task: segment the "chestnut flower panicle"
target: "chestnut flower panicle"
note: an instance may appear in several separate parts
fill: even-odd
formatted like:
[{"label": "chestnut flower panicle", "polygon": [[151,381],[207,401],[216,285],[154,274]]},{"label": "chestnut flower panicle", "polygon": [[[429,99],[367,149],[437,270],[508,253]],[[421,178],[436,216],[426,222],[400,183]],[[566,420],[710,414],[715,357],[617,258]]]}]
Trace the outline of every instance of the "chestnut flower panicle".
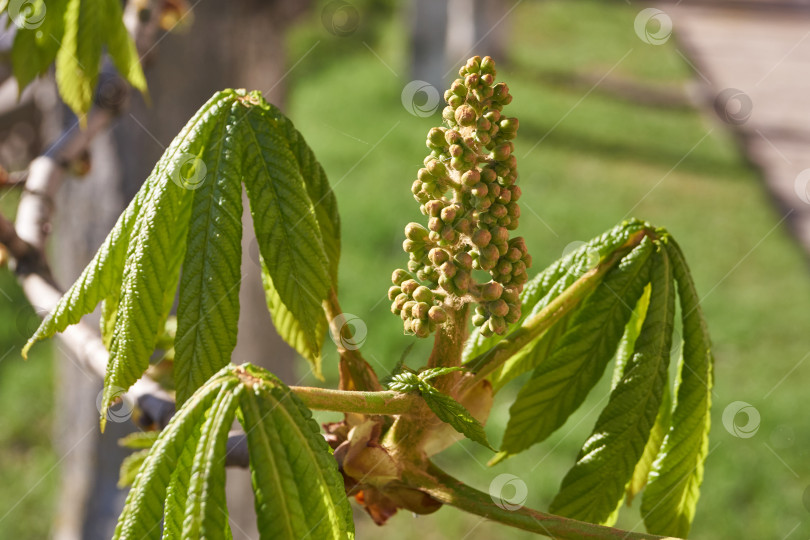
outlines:
[{"label": "chestnut flower panicle", "polygon": [[[532,264],[523,237],[510,238],[510,232],[517,228],[520,215],[518,201],[522,192],[516,184],[517,172],[513,141],[519,126],[517,118],[504,116],[501,110],[513,100],[505,83],[495,83],[495,64],[491,57],[468,59],[444,97],[448,105],[442,112],[446,127],[434,127],[428,132],[426,144],[430,151],[412,186],[412,192],[423,214],[428,217],[427,226],[410,222],[405,228],[404,251],[410,255],[407,269],[396,269],[392,276],[393,286],[388,290],[393,313],[402,316],[406,333],[426,338],[448,319],[448,312],[460,309],[465,303],[476,304],[473,322],[485,336],[505,333],[509,324],[521,317],[520,294],[528,278],[527,270]],[[479,283],[473,276],[474,269],[489,272],[489,281]]]}]

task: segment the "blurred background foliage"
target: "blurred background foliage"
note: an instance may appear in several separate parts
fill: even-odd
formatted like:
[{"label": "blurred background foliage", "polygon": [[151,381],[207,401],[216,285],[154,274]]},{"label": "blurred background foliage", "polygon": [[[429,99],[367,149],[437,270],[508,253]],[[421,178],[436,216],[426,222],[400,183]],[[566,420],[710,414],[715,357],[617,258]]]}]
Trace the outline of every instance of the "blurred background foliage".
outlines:
[{"label": "blurred background foliage", "polygon": [[[630,215],[667,227],[683,247],[694,273],[713,340],[716,362],[712,434],[702,494],[693,528],[693,538],[798,538],[810,535],[810,432],[807,428],[808,329],[810,293],[806,255],[780,223],[781,216],[726,125],[689,105],[687,88],[693,75],[672,41],[659,47],[645,44],[631,31],[638,9],[614,2],[522,2],[509,17],[505,58],[498,58],[498,80],[506,80],[515,98],[508,111],[522,122],[516,146],[523,195],[521,228],[535,262],[530,276],[560,257],[570,242],[588,240]],[[356,33],[343,37],[324,32],[320,9],[314,9],[289,31],[287,56],[290,66],[286,111],[306,137],[327,172],[339,202],[343,227],[339,293],[344,310],[363,319],[368,331],[362,351],[381,376],[389,373],[414,338],[403,335],[400,319],[390,314],[386,294],[392,270],[407,261],[400,247],[405,223],[422,218],[409,187],[427,151],[423,141],[428,129],[440,122],[440,111],[425,119],[410,114],[400,101],[403,87],[411,80],[407,12],[394,2],[356,2],[363,17]],[[18,354],[32,314],[9,273],[0,273],[0,407],[0,538],[44,538],[55,496],[58,461],[51,448],[52,367],[45,347],[25,364]],[[491,480],[500,473],[516,474],[530,488],[526,505],[545,510],[605,403],[609,381],[603,380],[579,412],[547,441],[491,470],[485,466],[492,453],[466,440],[435,458],[449,472],[486,491]],[[417,518],[402,511],[380,530],[360,511],[356,512],[359,539],[383,533],[389,539],[531,537],[446,507],[435,514]],[[753,438],[737,438],[723,426],[722,411],[735,400],[750,403],[761,413],[761,424]],[[493,445],[499,443],[519,381],[514,381],[499,394],[486,430]],[[618,527],[643,531],[637,501],[619,517]],[[323,359],[328,385],[336,384],[336,353],[328,340]],[[418,341],[405,360],[412,369],[420,366],[431,348],[427,341]],[[299,362],[300,384],[319,384]],[[4,212],[14,207],[10,195],[2,203]],[[316,415],[321,422],[337,418],[329,414]]]}]

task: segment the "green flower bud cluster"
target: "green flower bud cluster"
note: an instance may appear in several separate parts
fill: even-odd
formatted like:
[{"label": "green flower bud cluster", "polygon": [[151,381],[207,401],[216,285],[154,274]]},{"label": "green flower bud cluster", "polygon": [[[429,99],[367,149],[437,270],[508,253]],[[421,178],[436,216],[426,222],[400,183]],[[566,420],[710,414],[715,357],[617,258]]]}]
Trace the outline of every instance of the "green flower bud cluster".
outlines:
[{"label": "green flower bud cluster", "polygon": [[[504,334],[508,324],[517,321],[521,314],[519,295],[528,279],[527,269],[532,263],[522,237],[510,238],[510,232],[518,227],[520,212],[517,202],[522,190],[516,185],[517,173],[513,142],[519,126],[518,119],[503,115],[501,110],[513,100],[505,83],[495,83],[495,63],[490,57],[476,57],[469,60],[444,96],[448,106],[442,111],[446,127],[431,128],[426,143],[430,151],[412,186],[412,192],[428,219],[427,227],[416,223],[406,225],[403,247],[410,257],[407,270],[397,269],[392,276],[394,286],[389,291],[393,312],[403,317],[406,332],[425,338],[447,319],[447,310],[458,309],[460,302],[477,303],[473,320],[484,335]],[[473,277],[473,270],[487,271],[492,279],[479,284]]]}]

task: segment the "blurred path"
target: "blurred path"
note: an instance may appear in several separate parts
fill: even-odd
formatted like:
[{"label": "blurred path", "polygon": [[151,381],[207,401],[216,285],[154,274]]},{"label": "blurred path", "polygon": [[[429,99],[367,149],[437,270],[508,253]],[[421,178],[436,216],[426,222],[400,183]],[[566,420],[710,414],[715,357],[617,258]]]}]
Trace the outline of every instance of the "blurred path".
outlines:
[{"label": "blurred path", "polygon": [[713,6],[690,4],[664,4],[660,7],[671,17],[676,36],[697,73],[709,87],[708,101],[725,121],[738,129],[751,161],[761,168],[768,187],[785,214],[790,213],[788,221],[806,250],[810,252],[810,5],[766,5],[760,2],[737,2],[732,5],[717,3]]}]

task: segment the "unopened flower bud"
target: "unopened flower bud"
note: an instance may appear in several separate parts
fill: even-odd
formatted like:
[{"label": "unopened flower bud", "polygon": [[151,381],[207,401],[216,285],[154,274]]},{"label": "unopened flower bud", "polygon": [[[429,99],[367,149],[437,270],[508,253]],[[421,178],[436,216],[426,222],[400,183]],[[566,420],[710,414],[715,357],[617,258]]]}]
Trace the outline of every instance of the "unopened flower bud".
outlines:
[{"label": "unopened flower bud", "polygon": [[428,312],[428,318],[432,321],[439,324],[444,323],[447,319],[447,315],[443,308],[439,306],[432,306]]},{"label": "unopened flower bud", "polygon": [[404,293],[411,296],[416,289],[419,285],[414,279],[408,279],[401,283],[401,288]]},{"label": "unopened flower bud", "polygon": [[406,271],[402,269],[396,269],[392,274],[392,283],[395,285],[401,285],[404,281],[410,277]]},{"label": "unopened flower bud", "polygon": [[436,217],[439,216],[440,212],[444,205],[441,200],[432,200],[425,203],[425,208],[428,215],[432,217]]},{"label": "unopened flower bud", "polygon": [[513,263],[514,263],[520,260],[522,256],[522,254],[520,250],[514,247],[510,247],[505,255],[506,259]]},{"label": "unopened flower bud", "polygon": [[447,261],[439,267],[439,271],[446,277],[451,278],[455,275],[457,270],[455,265],[451,261]]},{"label": "unopened flower bud", "polygon": [[488,322],[488,323],[495,334],[503,334],[507,331],[507,326],[503,316],[493,315]]},{"label": "unopened flower bud", "polygon": [[419,223],[411,222],[405,228],[405,234],[408,239],[417,242],[424,242],[426,239],[428,234],[428,230]]},{"label": "unopened flower bud", "polygon": [[474,124],[477,119],[476,114],[473,108],[467,104],[463,104],[456,109],[455,114],[455,119],[457,123],[461,126],[470,126]]},{"label": "unopened flower bud", "polygon": [[438,266],[449,260],[450,254],[449,256],[448,252],[441,248],[433,248],[429,253],[429,259],[437,266]]},{"label": "unopened flower bud", "polygon": [[497,247],[493,243],[481,248],[481,256],[485,258],[490,259],[497,261],[499,257],[499,252]]},{"label": "unopened flower bud", "polygon": [[415,320],[412,324],[412,330],[415,335],[420,338],[424,338],[428,337],[430,333],[429,328],[427,324],[421,320]]},{"label": "unopened flower bud", "polygon": [[402,292],[400,287],[396,286],[393,286],[389,288],[388,293],[388,298],[393,301],[398,295]]},{"label": "unopened flower bud", "polygon": [[519,304],[519,293],[516,288],[508,287],[504,289],[501,298],[505,300],[507,303],[514,304]]},{"label": "unopened flower bud", "polygon": [[500,298],[503,292],[503,288],[501,284],[491,281],[481,286],[481,296],[482,300],[488,301],[492,301]]},{"label": "unopened flower bud", "polygon": [[486,183],[480,182],[472,188],[471,193],[476,197],[482,199],[486,197],[488,193],[488,189]]},{"label": "unopened flower bud", "polygon": [[489,56],[484,56],[480,63],[480,69],[481,73],[488,74],[492,75],[493,77],[496,75],[495,64],[494,60]]},{"label": "unopened flower bud", "polygon": [[454,260],[457,266],[465,270],[469,270],[472,269],[472,262],[473,262],[472,258],[468,253],[464,252],[460,252],[454,256]]},{"label": "unopened flower bud", "polygon": [[484,247],[489,245],[491,241],[492,237],[491,233],[486,229],[477,229],[473,234],[471,239],[474,244],[479,247]]},{"label": "unopened flower bud", "polygon": [[418,302],[411,310],[413,317],[417,319],[424,319],[427,317],[429,308],[430,308],[429,304],[425,302]]},{"label": "unopened flower bud", "polygon": [[462,294],[466,293],[470,287],[472,283],[471,275],[468,271],[464,270],[459,270],[452,280],[454,284],[457,288],[459,293]]},{"label": "unopened flower bud", "polygon": [[433,298],[433,294],[427,287],[423,286],[418,286],[413,292],[413,297],[416,301],[421,302],[432,302]]}]

